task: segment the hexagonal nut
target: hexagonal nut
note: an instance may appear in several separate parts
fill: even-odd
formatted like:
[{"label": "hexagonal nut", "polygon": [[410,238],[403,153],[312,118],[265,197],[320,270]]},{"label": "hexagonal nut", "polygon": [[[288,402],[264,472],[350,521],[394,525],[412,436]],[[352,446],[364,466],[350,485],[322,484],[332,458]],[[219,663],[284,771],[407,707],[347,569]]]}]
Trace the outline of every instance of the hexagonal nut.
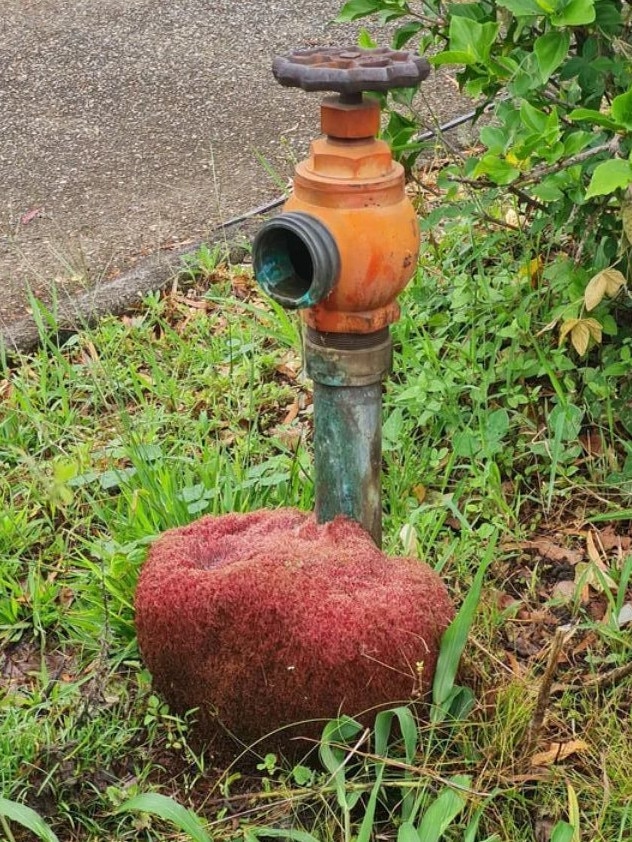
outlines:
[{"label": "hexagonal nut", "polygon": [[341,102],[339,97],[325,97],[321,105],[321,128],[323,133],[331,137],[343,139],[357,139],[374,137],[378,133],[380,126],[380,106],[378,101],[366,98],[359,104],[349,104]]}]

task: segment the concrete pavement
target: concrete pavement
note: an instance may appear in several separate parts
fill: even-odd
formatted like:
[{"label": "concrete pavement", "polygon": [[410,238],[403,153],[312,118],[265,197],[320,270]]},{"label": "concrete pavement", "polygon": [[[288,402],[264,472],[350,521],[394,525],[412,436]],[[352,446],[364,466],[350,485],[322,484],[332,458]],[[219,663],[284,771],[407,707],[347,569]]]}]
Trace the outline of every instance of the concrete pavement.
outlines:
[{"label": "concrete pavement", "polygon": [[[330,24],[342,4],[337,0],[266,0],[265,4],[223,0],[18,0],[3,0],[0,21],[0,329],[22,317],[28,308],[26,289],[49,301],[51,285],[57,285],[59,299],[100,286],[152,251],[206,236],[218,223],[275,197],[318,129],[318,96],[279,87],[269,71],[273,55],[301,45],[355,42],[356,27]],[[429,80],[425,89],[442,120],[466,109],[450,81]]]}]

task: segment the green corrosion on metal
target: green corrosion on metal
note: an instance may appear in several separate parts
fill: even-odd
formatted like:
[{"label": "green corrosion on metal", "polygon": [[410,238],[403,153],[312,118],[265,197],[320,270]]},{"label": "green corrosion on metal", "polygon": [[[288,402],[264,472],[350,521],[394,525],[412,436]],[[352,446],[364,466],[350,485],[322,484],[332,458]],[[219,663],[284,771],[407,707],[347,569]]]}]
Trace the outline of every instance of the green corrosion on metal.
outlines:
[{"label": "green corrosion on metal", "polygon": [[333,520],[336,515],[343,514],[359,522],[371,535],[377,545],[381,547],[381,451],[382,389],[381,382],[363,386],[330,386],[314,382],[314,446],[315,452],[316,518],[321,523]]}]

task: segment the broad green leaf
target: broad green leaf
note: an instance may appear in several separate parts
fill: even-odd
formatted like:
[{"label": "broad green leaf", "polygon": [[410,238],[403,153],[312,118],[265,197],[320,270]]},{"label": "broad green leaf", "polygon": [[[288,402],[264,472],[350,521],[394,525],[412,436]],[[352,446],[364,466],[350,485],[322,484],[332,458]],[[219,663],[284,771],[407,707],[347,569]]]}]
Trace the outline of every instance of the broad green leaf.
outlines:
[{"label": "broad green leaf", "polygon": [[466,66],[477,63],[476,56],[467,52],[461,51],[447,50],[429,58],[429,61],[435,68],[443,65],[466,65]]},{"label": "broad green leaf", "polygon": [[27,806],[0,796],[0,816],[18,824],[27,829],[43,842],[59,842],[58,838],[41,816],[34,810]]},{"label": "broad green leaf", "polygon": [[202,822],[194,812],[184,807],[172,798],[156,793],[144,793],[132,798],[118,807],[115,811],[116,814],[124,812],[144,812],[169,822],[188,835],[193,842],[212,842],[212,838],[207,832]]},{"label": "broad green leaf", "polygon": [[385,4],[379,0],[349,0],[349,2],[345,3],[335,20],[337,22],[350,22],[362,17],[367,16],[383,8]]},{"label": "broad green leaf", "polygon": [[551,15],[551,21],[554,26],[580,26],[592,23],[595,19],[596,14],[594,6],[594,0],[571,0],[561,8]]},{"label": "broad green leaf", "polygon": [[398,832],[397,842],[419,842],[419,836],[411,822],[405,822],[400,825]]},{"label": "broad green leaf", "polygon": [[611,112],[612,116],[618,123],[628,130],[632,132],[632,86],[627,92],[616,97],[612,102]]},{"label": "broad green leaf", "polygon": [[517,17],[536,16],[541,16],[543,12],[539,5],[533,0],[498,0],[498,5],[508,9],[510,11]]},{"label": "broad green leaf", "polygon": [[576,793],[571,783],[567,782],[568,811],[569,823],[573,829],[572,842],[581,842],[580,837],[580,812]]},{"label": "broad green leaf", "polygon": [[318,838],[307,832],[299,830],[287,829],[261,828],[252,828],[245,831],[244,838],[245,842],[255,842],[262,838],[277,838],[287,840],[291,842],[320,842]]},{"label": "broad green leaf", "polygon": [[488,153],[481,158],[474,170],[474,176],[486,175],[489,176],[490,180],[499,185],[509,184],[519,176],[520,171],[505,159],[491,153]]},{"label": "broad green leaf", "polygon": [[484,577],[494,555],[497,539],[496,534],[488,543],[469,591],[459,611],[442,636],[433,685],[433,721],[440,721],[443,711],[443,707],[454,687],[454,682],[462,653],[464,649],[479,601]]},{"label": "broad green leaf", "polygon": [[358,45],[364,49],[369,49],[377,47],[377,43],[366,29],[361,28],[358,37]]},{"label": "broad green leaf", "polygon": [[454,16],[450,22],[449,31],[449,52],[468,56],[470,60],[462,63],[485,63],[489,57],[490,50],[498,33],[500,25],[494,22],[480,23],[470,18],[458,16]]},{"label": "broad green leaf", "polygon": [[350,809],[353,796],[361,793],[347,793],[345,785],[345,770],[343,764],[347,751],[344,746],[362,731],[362,725],[348,716],[342,716],[327,723],[323,730],[319,748],[319,756],[322,764],[332,777],[335,785],[338,804],[343,809]]},{"label": "broad green leaf", "polygon": [[418,745],[418,730],[413,714],[408,707],[401,706],[387,711],[382,711],[376,716],[374,728],[375,740],[374,750],[379,757],[387,757],[388,753],[389,738],[391,734],[393,718],[397,718],[404,741],[406,762],[411,764],[415,757]]},{"label": "broad green leaf", "polygon": [[588,121],[592,123],[614,131],[624,128],[607,115],[593,109],[583,108],[577,108],[570,112],[568,116],[571,120]]},{"label": "broad green leaf", "polygon": [[[449,826],[465,807],[467,802],[467,794],[459,789],[455,789],[447,786],[439,795],[425,812],[417,830],[420,842],[438,842]],[[467,775],[456,775],[448,782],[460,788],[470,788],[472,779]]]},{"label": "broad green leaf", "polygon": [[570,33],[567,31],[556,31],[554,30],[536,38],[533,47],[539,63],[542,82],[547,82],[551,75],[560,65],[568,53],[570,42]]},{"label": "broad green leaf", "polygon": [[573,842],[574,836],[574,828],[566,822],[558,821],[551,832],[550,842]]},{"label": "broad green leaf", "polygon": [[532,131],[540,135],[547,131],[549,118],[549,115],[535,107],[525,100],[521,104],[520,109],[520,113],[523,123]]},{"label": "broad green leaf", "polygon": [[405,46],[414,36],[424,28],[424,24],[417,21],[413,21],[398,27],[393,37],[392,44],[394,49],[398,50]]},{"label": "broad green leaf", "polygon": [[496,154],[502,154],[505,150],[508,140],[506,132],[498,126],[484,126],[480,132],[480,140],[490,151]]},{"label": "broad green leaf", "polygon": [[626,189],[632,182],[632,165],[629,160],[617,159],[614,159],[600,163],[594,170],[586,195],[587,199],[595,196],[611,194],[618,189]]}]

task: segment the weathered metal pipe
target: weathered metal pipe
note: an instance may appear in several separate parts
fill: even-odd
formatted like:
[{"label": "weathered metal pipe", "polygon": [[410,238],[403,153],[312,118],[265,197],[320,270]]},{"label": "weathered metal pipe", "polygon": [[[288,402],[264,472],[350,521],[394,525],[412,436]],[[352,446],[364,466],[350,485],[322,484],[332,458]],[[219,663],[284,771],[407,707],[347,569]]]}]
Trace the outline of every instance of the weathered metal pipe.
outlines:
[{"label": "weathered metal pipe", "polygon": [[304,339],[305,357],[307,373],[314,381],[314,454],[317,521],[322,523],[332,520],[339,514],[347,515],[361,524],[371,535],[377,546],[382,544],[381,461],[382,379],[391,367],[392,344],[388,328],[369,334],[348,334],[322,333],[307,327]]},{"label": "weathered metal pipe", "polygon": [[314,446],[316,498],[315,503],[316,518],[319,523],[331,521],[341,513],[360,523],[372,537],[377,546],[381,548],[382,534],[381,490],[381,445],[382,389],[381,383],[354,387],[329,386],[314,382]]}]

